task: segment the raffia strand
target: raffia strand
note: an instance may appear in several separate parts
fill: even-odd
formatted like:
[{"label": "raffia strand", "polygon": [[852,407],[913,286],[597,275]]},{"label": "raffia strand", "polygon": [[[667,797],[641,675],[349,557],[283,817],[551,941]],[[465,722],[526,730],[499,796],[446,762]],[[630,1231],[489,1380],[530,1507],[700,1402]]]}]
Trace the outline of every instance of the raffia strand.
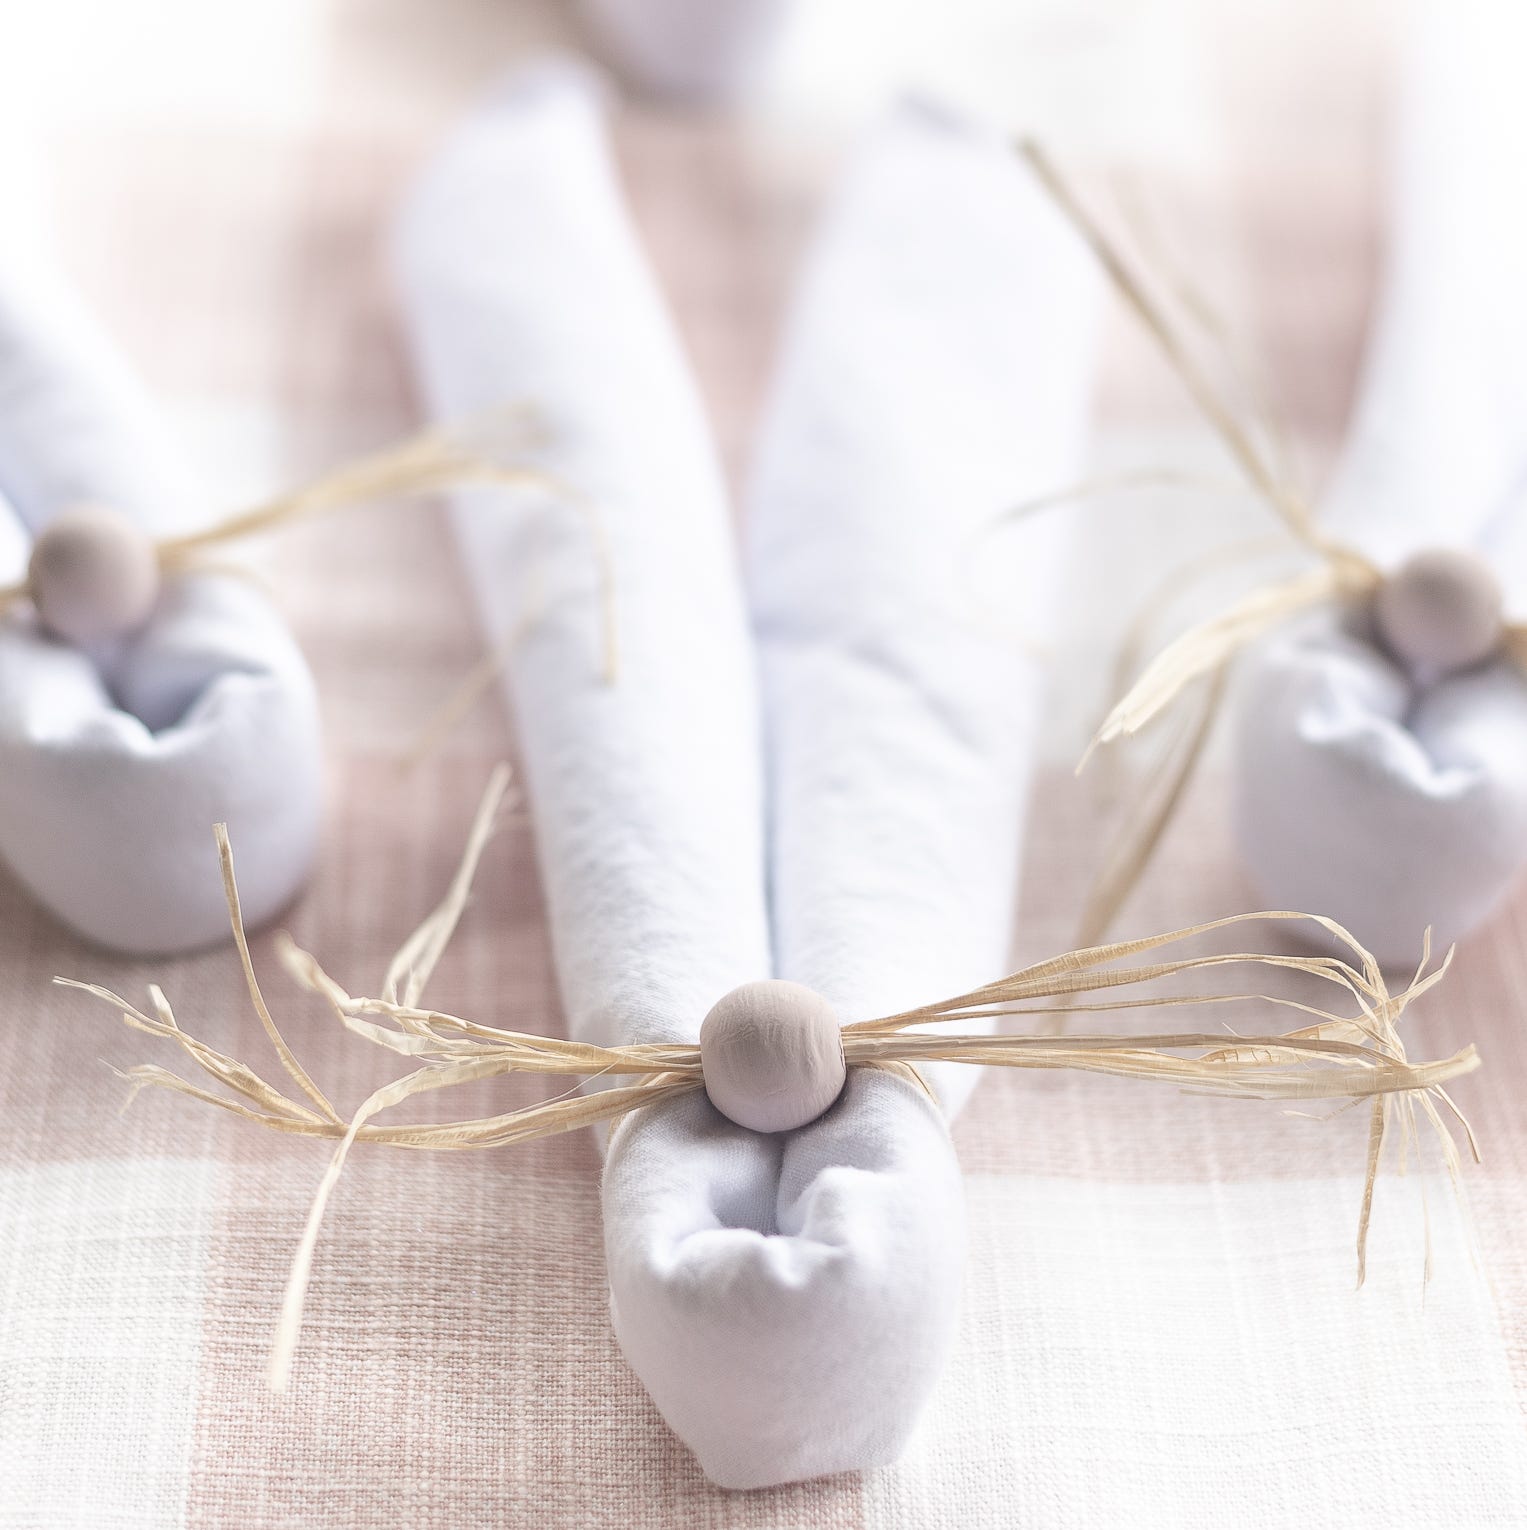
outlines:
[{"label": "raffia strand", "polygon": [[[1316,557],[1315,566],[1247,593],[1225,610],[1189,628],[1163,648],[1128,681],[1115,681],[1121,697],[1109,710],[1081,758],[1080,772],[1101,747],[1135,736],[1199,688],[1200,702],[1184,721],[1178,737],[1145,779],[1127,822],[1088,895],[1080,933],[1085,941],[1101,936],[1140,881],[1173,820],[1220,713],[1230,664],[1248,645],[1306,610],[1372,597],[1383,583],[1383,571],[1359,549],[1334,539],[1317,525],[1310,505],[1274,454],[1265,453],[1224,390],[1200,363],[1166,306],[1153,295],[1151,282],[1088,209],[1066,176],[1039,144],[1023,140],[1016,150],[1095,256],[1114,289],[1179,378],[1203,418],[1239,466],[1249,487],[1270,506],[1296,547]],[[1513,624],[1505,629],[1502,651],[1527,668],[1527,625]],[[1148,470],[1125,476],[1125,487],[1171,484],[1172,474]],[[1190,564],[1151,603],[1157,607],[1198,577]],[[1038,504],[1059,503],[1101,491],[1098,484],[1054,492]],[[1180,280],[1189,310],[1202,316],[1203,306]],[[1124,645],[1131,660],[1140,647],[1140,632],[1133,631]],[[1206,326],[1228,353],[1223,326],[1211,320]],[[1033,507],[1020,507],[994,524],[1004,524]],[[1279,433],[1268,422],[1264,432],[1275,439]]]}]

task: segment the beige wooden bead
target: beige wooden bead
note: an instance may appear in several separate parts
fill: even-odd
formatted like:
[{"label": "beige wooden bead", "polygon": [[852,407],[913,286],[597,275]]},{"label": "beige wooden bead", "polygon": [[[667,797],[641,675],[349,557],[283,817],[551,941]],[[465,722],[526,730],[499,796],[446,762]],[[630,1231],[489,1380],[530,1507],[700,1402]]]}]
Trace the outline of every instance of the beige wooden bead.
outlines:
[{"label": "beige wooden bead", "polygon": [[1439,548],[1418,552],[1398,568],[1379,589],[1374,609],[1379,635],[1395,654],[1417,669],[1439,673],[1470,667],[1489,656],[1500,644],[1503,633],[1503,594],[1493,570],[1476,554],[1461,549]]},{"label": "beige wooden bead", "polygon": [[761,1132],[782,1132],[804,1126],[825,1112],[840,1095],[846,1074],[839,1020],[830,1005],[811,989],[797,983],[770,979],[745,984],[724,996],[705,1017],[700,1030],[700,1050],[706,1090],[714,1106],[736,1124]]},{"label": "beige wooden bead", "polygon": [[44,528],[34,543],[29,566],[29,589],[42,624],[55,635],[73,643],[84,643],[120,635],[140,626],[151,613],[159,592],[159,566],[153,541],[143,529],[118,511],[87,505],[63,512]]}]

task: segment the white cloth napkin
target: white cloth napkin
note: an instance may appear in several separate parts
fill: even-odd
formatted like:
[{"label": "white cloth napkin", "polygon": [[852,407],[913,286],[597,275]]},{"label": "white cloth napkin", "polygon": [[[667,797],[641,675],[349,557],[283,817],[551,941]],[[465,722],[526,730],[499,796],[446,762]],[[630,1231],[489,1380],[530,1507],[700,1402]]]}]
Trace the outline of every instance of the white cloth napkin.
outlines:
[{"label": "white cloth napkin", "polygon": [[[1007,943],[1032,682],[1010,648],[960,629],[955,557],[973,521],[1066,474],[1079,420],[1081,362],[1049,355],[1087,328],[1041,317],[1055,240],[1014,163],[996,147],[914,111],[893,123],[861,162],[812,267],[759,466],[754,569],[771,698],[776,943],[781,974],[816,983],[850,1013],[899,1008],[999,974]],[[552,506],[533,519],[482,493],[458,496],[458,534],[491,637],[519,621],[533,569],[552,594],[511,663],[511,681],[570,1032],[599,1040],[694,1039],[707,1008],[731,986],[771,972],[756,672],[721,481],[695,392],[618,200],[593,85],[568,65],[519,74],[460,129],[430,169],[402,221],[398,261],[429,406],[442,418],[524,396],[549,418],[549,466],[597,500],[614,561],[621,673],[609,687],[597,667],[599,612],[587,541],[576,519]],[[613,1319],[623,1349],[665,1416],[718,1484],[749,1488],[893,1460],[945,1356],[954,1323],[964,1248],[959,1173],[939,1111],[903,1080],[859,1073],[829,1115],[802,1132],[768,1138],[730,1125],[701,1096],[620,1122],[609,1143],[603,1197]],[[909,376],[823,407],[894,363]],[[1023,362],[1038,347],[1063,402],[1054,401]],[[822,713],[857,708],[859,740]],[[1072,285],[1048,296],[1071,313]],[[886,446],[884,432],[927,435]]]},{"label": "white cloth napkin", "polygon": [[[26,614],[0,619],[0,856],[40,902],[85,936],[111,947],[142,954],[192,949],[226,936],[228,924],[211,829],[226,820],[236,848],[244,914],[251,927],[269,918],[289,900],[306,875],[318,831],[322,773],[315,690],[306,664],[278,615],[260,591],[236,577],[195,576],[168,582],[154,617],[137,635],[87,652],[46,637]],[[136,380],[69,291],[42,260],[11,244],[0,267],[0,519],[10,517],[9,541],[19,544],[61,510],[86,502],[114,506],[158,533],[194,525],[197,502]]]},{"label": "white cloth napkin", "polygon": [[[1444,8],[1428,0],[1414,7],[1394,158],[1394,202],[1381,303],[1349,438],[1322,511],[1325,525],[1388,567],[1425,545],[1464,545],[1483,551],[1503,579],[1513,619],[1527,617],[1527,207],[1514,191],[1527,177],[1527,115],[1515,67],[1527,42],[1527,17],[1507,4]],[[1321,910],[1344,922],[1387,963],[1414,963],[1427,924],[1444,943],[1467,933],[1491,912],[1527,861],[1527,682],[1516,665],[1503,661],[1420,687],[1376,645],[1363,613],[1315,617],[1266,643],[1248,664],[1239,702],[1235,775],[1237,838],[1263,898],[1273,906]]]},{"label": "white cloth napkin", "polygon": [[[541,613],[515,650],[508,673],[569,1033],[603,1043],[696,1038],[705,1012],[727,990],[770,973],[762,842],[763,812],[756,684],[724,485],[695,387],[623,209],[606,147],[598,84],[574,65],[551,61],[513,76],[452,136],[400,220],[397,261],[420,374],[431,412],[446,419],[522,399],[532,401],[550,433],[546,464],[595,503],[613,567],[619,671],[612,685],[600,666],[601,611],[587,527],[562,505],[536,507],[477,492],[456,497],[457,533],[489,640],[499,642],[521,622],[529,600]],[[605,1175],[606,1245],[615,1322],[628,1355],[665,1415],[705,1462],[712,1431],[730,1434],[726,1395],[750,1384],[734,1367],[729,1337],[759,1331],[742,1295],[698,1277],[670,1336],[656,1328],[665,1269],[681,1279],[697,1244],[770,1246],[780,1145],[730,1125],[701,1098],[647,1114],[617,1132]],[[722,1401],[718,1419],[695,1420],[689,1404],[710,1392]]]},{"label": "white cloth napkin", "polygon": [[[971,576],[985,529],[1003,510],[1075,478],[1089,395],[1100,287],[1090,258],[1005,143],[920,105],[905,106],[878,130],[850,169],[819,236],[794,305],[749,495],[750,576],[764,684],[770,812],[770,874],[777,973],[821,991],[851,1021],[966,992],[1008,969],[1024,812],[1038,724],[1039,666],[1021,642],[997,634],[1016,617],[1030,643],[1045,637],[1065,518],[1036,521],[1020,539],[1002,614],[986,611]],[[956,1326],[965,1252],[960,1166],[927,1098],[894,1077],[855,1074],[840,1110],[788,1140],[780,1221],[824,1250],[805,1295],[772,1322],[800,1342],[774,1363],[772,1391],[745,1399],[750,1426],[783,1451],[774,1472],[811,1473],[887,1463],[898,1456],[946,1359]],[[938,1064],[928,1070],[948,1115],[958,1111],[979,1076],[974,1069]]]}]

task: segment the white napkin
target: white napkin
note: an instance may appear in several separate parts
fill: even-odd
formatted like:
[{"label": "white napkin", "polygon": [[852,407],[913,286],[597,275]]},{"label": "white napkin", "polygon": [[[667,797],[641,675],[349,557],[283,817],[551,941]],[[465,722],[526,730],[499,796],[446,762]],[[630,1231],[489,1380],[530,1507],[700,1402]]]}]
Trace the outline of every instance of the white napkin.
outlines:
[{"label": "white napkin", "polygon": [[723,98],[745,89],[758,77],[788,17],[792,0],[579,0],[584,25],[600,49],[635,87],[659,96],[705,101]]},{"label": "white napkin", "polygon": [[[549,466],[597,499],[614,560],[621,672],[610,688],[597,667],[599,613],[587,540],[576,520],[553,506],[534,520],[482,494],[458,496],[458,531],[490,636],[513,629],[535,567],[553,593],[510,668],[569,1030],[597,1040],[694,1039],[707,1008],[731,986],[770,973],[757,696],[723,488],[694,390],[621,209],[602,135],[596,89],[567,65],[521,73],[458,131],[429,172],[402,222],[399,265],[427,396],[442,418],[524,396],[549,416]],[[954,555],[972,520],[1066,474],[1081,405],[1046,401],[1022,348],[1077,339],[1065,323],[1038,324],[1048,245],[1027,243],[1033,195],[1002,151],[914,113],[894,124],[863,162],[814,266],[758,475],[758,593],[772,688],[785,676],[789,643],[813,644],[824,591],[859,564],[866,591],[821,654],[822,682],[801,669],[801,710],[771,709],[780,836],[771,859],[784,974],[818,983],[851,1012],[901,1007],[998,975],[1007,945],[1030,682],[1010,651],[959,630]],[[603,1194],[613,1320],[623,1349],[663,1413],[717,1483],[750,1488],[894,1459],[948,1348],[964,1252],[959,1174],[940,1113],[902,1080],[859,1073],[831,1113],[803,1132],[768,1138],[731,1126],[701,1096],[621,1122],[611,1136]],[[886,361],[885,340],[917,376],[842,408],[843,452],[822,456],[823,397]],[[874,552],[877,430],[928,425],[927,439],[894,452],[904,481],[884,502],[887,557]],[[861,709],[867,736],[850,750],[834,724],[813,767],[790,741],[795,726],[834,702]],[[868,805],[821,853],[789,857],[809,823],[828,829],[835,774]],[[877,279],[867,238],[913,233],[931,209],[946,227],[911,240]],[[812,462],[844,533],[835,536],[791,485]],[[780,540],[801,517],[822,577],[800,577]],[[871,740],[922,738],[923,762],[882,758]],[[865,832],[880,802],[905,854]],[[923,674],[888,678],[860,638]],[[921,319],[880,313],[875,297],[926,304]],[[831,315],[845,284],[863,286],[841,318]],[[943,691],[935,677],[945,663],[968,664]],[[908,552],[928,556],[927,569],[896,572]],[[867,902],[855,902],[861,855]]]},{"label": "white napkin", "polygon": [[[169,582],[150,624],[130,638],[86,652],[46,637],[25,614],[0,619],[0,855],[40,902],[85,936],[125,952],[144,953],[191,949],[226,936],[229,927],[210,829],[225,820],[237,848],[243,911],[251,927],[271,917],[289,900],[306,875],[316,838],[321,796],[321,757],[314,687],[305,662],[266,597],[236,577],[195,576]],[[13,241],[0,268],[0,519],[14,516],[8,539],[17,544],[62,510],[84,502],[114,506],[159,533],[194,524],[195,499],[140,387],[74,298],[41,259],[22,254]]]},{"label": "white napkin", "polygon": [[[1394,159],[1394,207],[1381,303],[1350,434],[1321,515],[1326,526],[1388,567],[1424,545],[1465,545],[1483,550],[1503,580],[1514,620],[1527,615],[1527,207],[1516,193],[1527,177],[1527,115],[1516,68],[1527,40],[1527,16],[1507,3],[1447,8],[1427,0],[1415,6]],[[1235,786],[1238,840],[1263,899],[1273,906],[1318,909],[1344,922],[1388,964],[1414,963],[1428,923],[1443,943],[1464,935],[1491,912],[1527,861],[1527,679],[1504,660],[1421,688],[1378,647],[1362,613],[1314,617],[1266,643],[1247,665],[1239,702]]]}]

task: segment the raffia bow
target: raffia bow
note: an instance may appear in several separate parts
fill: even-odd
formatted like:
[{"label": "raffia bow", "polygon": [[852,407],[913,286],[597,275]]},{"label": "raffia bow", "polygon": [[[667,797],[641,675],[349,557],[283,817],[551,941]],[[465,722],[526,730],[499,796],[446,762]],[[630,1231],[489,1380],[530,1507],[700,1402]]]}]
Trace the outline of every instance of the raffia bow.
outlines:
[{"label": "raffia bow", "polygon": [[[1397,1027],[1404,1010],[1443,978],[1452,952],[1433,968],[1427,948],[1411,983],[1391,993],[1375,960],[1339,925],[1318,916],[1278,911],[1232,916],[1155,936],[1067,952],[960,996],[842,1027],[847,1067],[886,1069],[926,1088],[916,1069],[931,1062],[1086,1072],[1176,1085],[1186,1091],[1262,1100],[1371,1102],[1366,1174],[1357,1234],[1358,1280],[1362,1280],[1375,1183],[1388,1135],[1397,1130],[1406,1151],[1416,1142],[1422,1117],[1435,1132],[1455,1184],[1460,1158],[1443,1111],[1457,1118],[1472,1150],[1474,1139],[1445,1086],[1480,1063],[1473,1045],[1431,1063],[1409,1061]],[[455,1150],[500,1147],[610,1121],[705,1088],[698,1045],[644,1044],[608,1047],[498,1028],[422,1007],[422,993],[465,907],[473,876],[509,791],[510,774],[502,765],[493,775],[446,897],[397,951],[376,998],[352,996],[286,935],[277,937],[281,964],[302,987],[323,997],[340,1024],[359,1038],[412,1060],[414,1069],[374,1092],[346,1117],[336,1108],[294,1055],[262,996],[240,915],[231,846],[222,825],[216,838],[233,932],[251,1002],[294,1089],[285,1090],[181,1028],[162,989],[150,984],[146,1010],[97,985],[56,977],[55,982],[85,991],[116,1009],[129,1027],[175,1043],[214,1089],[147,1062],[125,1071],[133,1091],[149,1085],[191,1097],[277,1132],[330,1139],[337,1144],[318,1188],[293,1262],[269,1368],[270,1385],[280,1391],[288,1380],[321,1220],[351,1147],[358,1141],[409,1149]],[[1141,1035],[949,1034],[942,1026],[992,1018],[1242,1002],[1249,999],[1300,1012],[1308,1022],[1286,1033],[1257,1035],[1188,1031]],[[375,1118],[417,1095],[516,1072],[551,1074],[580,1080],[633,1079],[592,1093],[569,1094],[484,1117],[438,1123],[382,1123]],[[1136,960],[1203,934],[1261,920],[1312,922],[1341,943],[1354,959],[1241,952]],[[1337,990],[1353,1013],[1256,993],[1120,993],[1188,974],[1248,964],[1306,974]]]}]

